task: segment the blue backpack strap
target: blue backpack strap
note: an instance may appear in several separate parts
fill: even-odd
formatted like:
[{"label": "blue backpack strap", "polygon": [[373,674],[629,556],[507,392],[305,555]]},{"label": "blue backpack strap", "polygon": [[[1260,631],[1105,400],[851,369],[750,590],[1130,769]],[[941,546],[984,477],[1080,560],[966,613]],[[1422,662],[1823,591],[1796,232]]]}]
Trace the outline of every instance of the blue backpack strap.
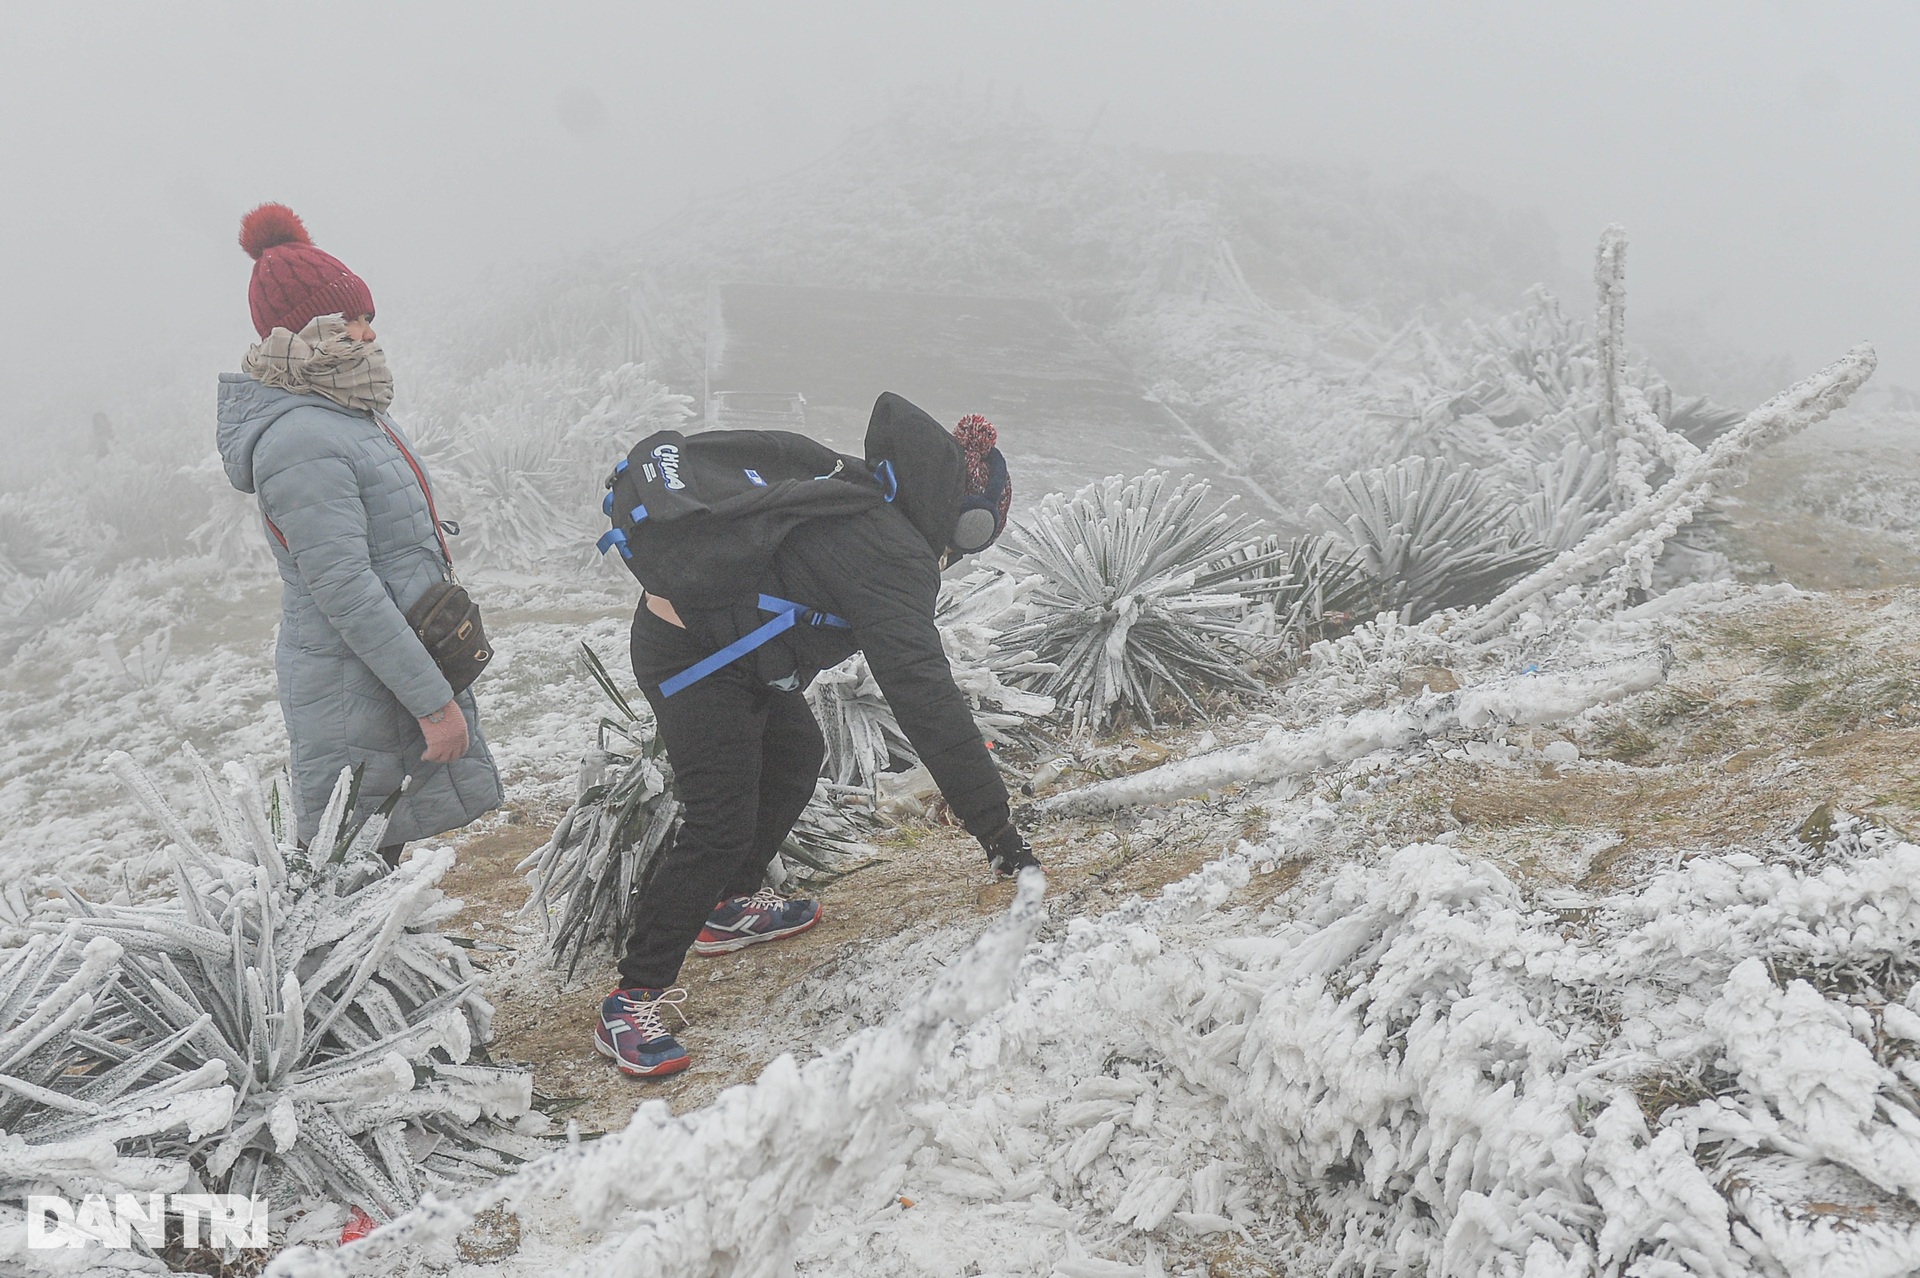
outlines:
[{"label": "blue backpack strap", "polygon": [[832,614],[817,611],[805,605],[761,593],[757,599],[760,610],[773,613],[790,612],[796,615],[796,622],[803,622],[817,627],[824,626],[839,628],[850,628],[850,623]]},{"label": "blue backpack strap", "polygon": [[760,610],[776,614],[771,620],[680,673],[661,682],[660,688],[662,696],[671,696],[753,651],[800,623],[849,629],[850,623],[839,617],[790,601],[763,594],[757,599]]}]

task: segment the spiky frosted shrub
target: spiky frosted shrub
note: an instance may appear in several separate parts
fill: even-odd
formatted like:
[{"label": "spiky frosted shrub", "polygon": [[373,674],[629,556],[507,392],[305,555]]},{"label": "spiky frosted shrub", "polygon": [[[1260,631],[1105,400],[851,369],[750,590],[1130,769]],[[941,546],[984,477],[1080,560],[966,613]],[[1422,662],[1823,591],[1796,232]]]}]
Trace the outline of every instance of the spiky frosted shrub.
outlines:
[{"label": "spiky frosted shrub", "polygon": [[1257,629],[1282,653],[1298,653],[1326,634],[1347,625],[1375,606],[1377,585],[1363,570],[1357,555],[1327,534],[1284,539],[1271,534],[1230,553],[1222,565],[1245,564],[1245,592],[1261,601],[1263,615]]},{"label": "spiky frosted shrub", "polygon": [[869,787],[877,776],[890,769],[896,758],[911,764],[918,760],[861,653],[835,667],[820,673],[806,690],[806,698],[822,731],[826,749],[823,773],[837,784]]},{"label": "spiky frosted shrub", "polygon": [[[898,764],[918,764],[918,756],[871,673],[864,654],[857,653],[839,665],[818,675],[805,693],[827,744],[823,774],[837,785],[871,789],[877,776]],[[954,683],[968,699],[975,721],[986,740],[996,745],[1030,745],[1032,722],[1053,713],[1055,699],[1010,686],[1003,678],[1052,673],[1052,667],[1034,660],[1036,654],[1003,648],[998,629],[954,614],[939,619],[938,628]]]},{"label": "spiky frosted shrub", "polygon": [[[672,791],[672,765],[647,732],[630,739],[630,753],[594,750],[583,761],[583,789],[548,841],[516,867],[529,878],[529,898],[524,912],[541,914],[547,919],[549,952],[555,964],[565,963],[570,980],[585,954],[596,946],[621,944],[632,931],[652,876],[680,826],[682,807]],[[769,886],[783,890],[827,883],[876,852],[866,840],[878,823],[870,808],[844,804],[840,789],[823,780],[766,873]]]},{"label": "spiky frosted shrub", "polygon": [[[236,1101],[222,1062],[208,1060],[186,1070],[168,1059],[190,1033],[156,1037],[122,1006],[118,978],[125,951],[115,941],[55,931],[29,937],[25,944],[0,954],[0,1259],[12,1252],[27,1225],[18,1204],[30,1193],[54,1192],[76,1200],[90,1194],[175,1192],[187,1188],[193,1144],[227,1127]],[[105,1259],[132,1269],[143,1258],[120,1250]]]},{"label": "spiky frosted shrub", "polygon": [[67,564],[42,578],[17,577],[0,590],[0,657],[10,658],[20,647],[49,628],[79,618],[91,609],[99,597],[99,584],[91,570]]},{"label": "spiky frosted shrub", "polygon": [[587,948],[602,943],[619,944],[631,930],[646,881],[679,825],[680,806],[670,789],[670,766],[655,740],[636,725],[633,730],[615,729],[629,750],[622,754],[607,749],[608,731],[603,729],[600,746],[583,757],[579,795],[545,843],[516,868],[529,877],[529,899],[523,912],[538,912],[547,919],[549,949],[555,963],[566,963],[570,979]]},{"label": "spiky frosted shrub", "polygon": [[[459,907],[435,886],[454,861],[451,849],[425,849],[390,874],[374,852],[384,831],[384,815],[342,835],[352,787],[344,776],[308,854],[284,843],[254,775],[229,763],[223,785],[187,750],[218,843],[203,848],[128,756],[116,753],[109,764],[155,815],[171,843],[177,891],[172,900],[145,904],[95,903],[65,889],[69,920],[48,926],[61,942],[86,943],[82,959],[92,963],[91,992],[65,1001],[39,1051],[17,1064],[0,1045],[1,1092],[51,1105],[71,1116],[40,1131],[57,1137],[119,1096],[150,1075],[179,1090],[223,1085],[228,1112],[187,1125],[194,1144],[170,1146],[211,1188],[285,1201],[317,1195],[389,1217],[414,1205],[430,1186],[486,1180],[542,1148],[517,1130],[531,1106],[530,1074],[485,1063],[474,1047],[489,1036],[490,1012],[463,952],[435,929]],[[6,1008],[48,985],[34,962],[21,959],[0,975]]]},{"label": "spiky frosted shrub", "polygon": [[199,503],[181,500],[184,485],[192,482],[192,473],[179,466],[120,452],[93,461],[79,493],[91,529],[112,529],[113,537],[103,548],[104,555],[116,562],[166,558],[185,552],[203,518]]},{"label": "spiky frosted shrub", "polygon": [[1544,549],[1518,541],[1502,504],[1487,493],[1471,466],[1453,467],[1440,458],[1413,458],[1329,484],[1331,507],[1316,505],[1313,512],[1351,541],[1367,573],[1379,583],[1384,606],[1418,620],[1440,610],[1484,601],[1548,557]]},{"label": "spiky frosted shrub", "polygon": [[1583,433],[1568,439],[1557,456],[1532,464],[1530,482],[1508,515],[1517,543],[1557,555],[1571,548],[1610,517],[1609,470],[1594,445]]},{"label": "spiky frosted shrub", "polygon": [[19,576],[43,577],[55,571],[70,559],[71,551],[53,530],[57,525],[50,512],[20,493],[0,494],[0,580]]},{"label": "spiky frosted shrub", "polygon": [[1131,480],[1115,476],[1088,486],[1069,499],[1053,493],[1011,529],[1005,541],[1013,572],[1042,578],[1026,599],[1026,619],[1003,634],[1001,643],[1057,667],[1037,683],[1079,722],[1102,728],[1122,713],[1153,723],[1156,703],[1171,696],[1198,710],[1197,692],[1209,689],[1248,690],[1256,686],[1244,667],[1249,573],[1244,563],[1221,563],[1250,540],[1246,525],[1224,504],[1213,504],[1205,481],[1151,472]]},{"label": "spiky frosted shrub", "polygon": [[681,426],[691,412],[691,401],[650,378],[644,365],[628,364],[598,372],[570,359],[507,361],[476,376],[456,376],[428,369],[414,433],[443,493],[438,502],[442,515],[458,520],[463,530],[454,552],[470,562],[524,571],[598,563],[591,546],[603,524],[599,506],[604,476],[635,440],[660,429]]},{"label": "spiky frosted shrub", "polygon": [[460,547],[464,558],[493,566],[530,568],[585,538],[586,524],[579,512],[568,508],[564,495],[569,471],[563,461],[562,432],[554,423],[497,424],[488,416],[462,417],[457,445],[441,462],[442,469],[455,479],[463,513]]}]

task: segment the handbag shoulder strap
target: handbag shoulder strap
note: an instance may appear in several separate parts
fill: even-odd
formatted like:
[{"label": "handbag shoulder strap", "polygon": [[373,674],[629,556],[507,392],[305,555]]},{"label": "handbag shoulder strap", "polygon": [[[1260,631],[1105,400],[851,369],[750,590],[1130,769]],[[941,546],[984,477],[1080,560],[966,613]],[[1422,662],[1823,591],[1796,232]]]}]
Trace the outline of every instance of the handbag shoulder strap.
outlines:
[{"label": "handbag shoulder strap", "polygon": [[386,421],[384,415],[376,413],[375,420],[409,465],[421,489],[427,505],[430,519],[445,561],[449,580],[453,579],[453,563],[449,547],[435,507],[431,490],[422,468],[397,433]]}]

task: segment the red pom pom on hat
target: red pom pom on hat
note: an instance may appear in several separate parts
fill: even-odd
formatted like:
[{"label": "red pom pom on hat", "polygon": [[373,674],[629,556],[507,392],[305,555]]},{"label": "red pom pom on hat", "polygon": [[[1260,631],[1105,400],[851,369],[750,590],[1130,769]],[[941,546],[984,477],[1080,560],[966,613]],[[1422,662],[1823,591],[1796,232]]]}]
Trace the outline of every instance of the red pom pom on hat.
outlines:
[{"label": "red pom pom on hat", "polygon": [[[970,413],[957,423],[953,434],[962,447],[968,474],[968,492],[975,495],[985,495],[991,478],[991,467],[988,454],[997,447],[997,428],[982,415]],[[997,526],[1004,529],[1009,514],[1012,497],[1012,486],[1010,478],[1001,490],[997,504]]]},{"label": "red pom pom on hat", "polygon": [[969,414],[958,422],[953,432],[964,451],[969,474],[969,491],[976,494],[985,492],[988,481],[987,453],[997,445],[997,430],[983,415]]},{"label": "red pom pom on hat", "polygon": [[287,244],[309,245],[313,242],[301,219],[288,206],[278,203],[266,203],[256,207],[243,216],[239,236],[240,246],[257,262],[268,249]]}]

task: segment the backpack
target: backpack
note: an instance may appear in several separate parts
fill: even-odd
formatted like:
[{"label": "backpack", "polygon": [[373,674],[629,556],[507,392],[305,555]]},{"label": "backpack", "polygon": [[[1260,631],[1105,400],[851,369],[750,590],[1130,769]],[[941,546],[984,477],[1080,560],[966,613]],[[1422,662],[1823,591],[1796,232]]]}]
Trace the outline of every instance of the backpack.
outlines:
[{"label": "backpack", "polygon": [[603,554],[616,549],[647,591],[689,608],[714,608],[734,603],[765,576],[781,541],[800,523],[811,519],[859,514],[885,503],[887,497],[862,461],[842,455],[803,435],[780,431],[720,430],[688,435],[668,429],[646,437],[613,469],[602,508],[613,526],[596,543]]}]

